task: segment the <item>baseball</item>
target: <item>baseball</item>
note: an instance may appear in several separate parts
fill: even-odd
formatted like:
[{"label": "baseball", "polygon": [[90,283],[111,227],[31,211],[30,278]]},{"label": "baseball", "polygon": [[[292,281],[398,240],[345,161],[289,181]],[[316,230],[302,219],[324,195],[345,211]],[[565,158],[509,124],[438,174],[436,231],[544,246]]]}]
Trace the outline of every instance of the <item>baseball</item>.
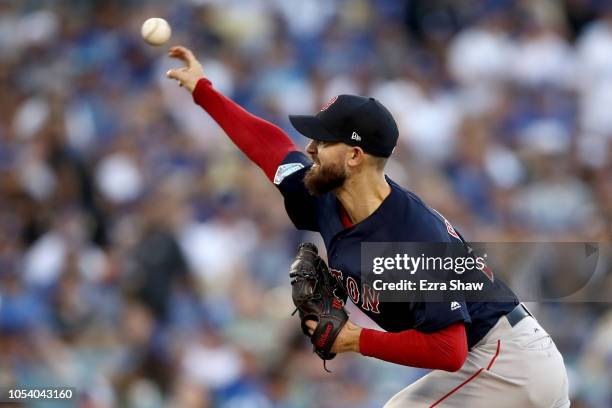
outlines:
[{"label": "baseball", "polygon": [[141,34],[143,38],[148,44],[158,46],[162,45],[168,41],[171,36],[171,27],[165,19],[156,17],[147,19],[143,24],[141,30]]}]

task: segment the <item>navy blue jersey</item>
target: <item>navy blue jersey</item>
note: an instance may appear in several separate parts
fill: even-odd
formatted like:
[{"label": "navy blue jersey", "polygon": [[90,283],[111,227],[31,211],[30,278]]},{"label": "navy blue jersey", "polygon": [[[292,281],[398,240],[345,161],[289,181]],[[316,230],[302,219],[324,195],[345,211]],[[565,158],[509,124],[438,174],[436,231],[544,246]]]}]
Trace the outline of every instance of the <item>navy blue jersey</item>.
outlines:
[{"label": "navy blue jersey", "polygon": [[391,333],[411,329],[416,329],[423,332],[434,332],[456,322],[465,322],[469,348],[474,346],[502,316],[511,311],[518,303],[518,299],[503,283],[496,279],[494,284],[497,290],[505,294],[503,302],[379,302],[374,290],[366,284],[361,282],[361,242],[414,242],[449,243],[462,241],[448,221],[435,211],[426,206],[418,197],[387,178],[391,191],[378,208],[366,219],[348,228],[343,225],[340,212],[341,206],[333,192],[316,197],[309,194],[302,180],[312,163],[302,152],[292,152],[284,160],[279,169],[275,182],[284,197],[286,210],[291,220],[298,229],[320,232],[326,246],[330,271],[341,282],[352,301],[381,327]]}]

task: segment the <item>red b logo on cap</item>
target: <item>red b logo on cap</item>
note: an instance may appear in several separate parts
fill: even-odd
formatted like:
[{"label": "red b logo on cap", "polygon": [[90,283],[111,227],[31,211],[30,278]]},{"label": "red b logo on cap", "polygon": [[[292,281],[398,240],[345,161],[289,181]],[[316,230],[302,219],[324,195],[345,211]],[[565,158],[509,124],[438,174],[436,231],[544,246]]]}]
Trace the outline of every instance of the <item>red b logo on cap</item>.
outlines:
[{"label": "red b logo on cap", "polygon": [[332,98],[325,104],[323,106],[321,109],[321,111],[323,111],[327,109],[337,100],[338,96],[335,96]]}]

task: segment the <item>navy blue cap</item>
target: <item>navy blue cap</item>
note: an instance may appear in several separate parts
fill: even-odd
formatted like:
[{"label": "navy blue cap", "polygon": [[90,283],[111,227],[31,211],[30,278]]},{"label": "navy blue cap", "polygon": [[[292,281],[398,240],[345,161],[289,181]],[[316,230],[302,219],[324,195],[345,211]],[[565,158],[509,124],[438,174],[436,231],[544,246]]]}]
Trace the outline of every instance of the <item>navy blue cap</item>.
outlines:
[{"label": "navy blue cap", "polygon": [[352,146],[359,146],[367,153],[381,157],[389,157],[397,142],[399,132],[396,123],[391,114],[380,102],[373,98],[351,95],[339,95],[328,102],[319,113],[313,116],[303,115],[293,115],[289,116],[292,125],[303,135],[314,140],[345,143]]}]

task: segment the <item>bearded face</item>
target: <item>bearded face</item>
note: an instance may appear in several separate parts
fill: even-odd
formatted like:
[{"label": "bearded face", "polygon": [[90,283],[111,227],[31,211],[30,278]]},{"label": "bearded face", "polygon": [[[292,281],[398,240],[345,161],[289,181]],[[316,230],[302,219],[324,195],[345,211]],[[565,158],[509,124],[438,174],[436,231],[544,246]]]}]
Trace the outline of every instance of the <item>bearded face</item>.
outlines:
[{"label": "bearded face", "polygon": [[345,167],[339,162],[333,162],[325,164],[325,165],[319,162],[312,166],[307,172],[304,178],[304,183],[306,187],[311,195],[319,196],[327,193],[343,185],[347,177]]}]

